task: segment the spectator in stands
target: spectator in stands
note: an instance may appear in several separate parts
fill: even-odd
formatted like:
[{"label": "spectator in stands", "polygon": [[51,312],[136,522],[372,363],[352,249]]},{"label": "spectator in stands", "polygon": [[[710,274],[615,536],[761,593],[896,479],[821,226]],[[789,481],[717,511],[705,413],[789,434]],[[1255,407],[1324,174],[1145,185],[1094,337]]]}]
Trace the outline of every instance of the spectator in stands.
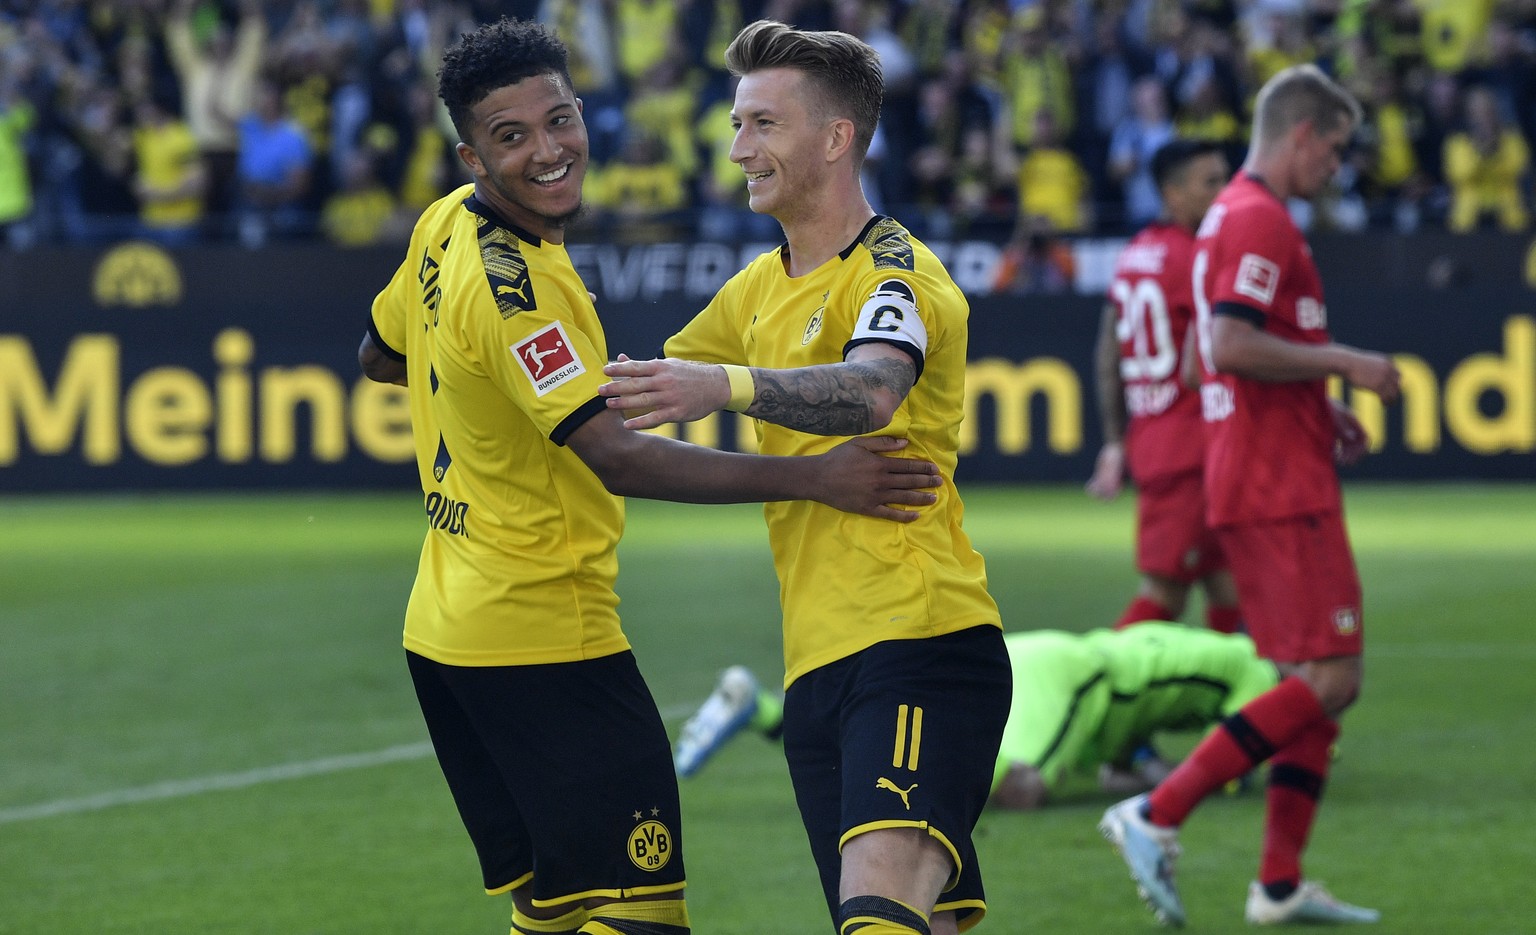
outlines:
[{"label": "spectator in stands", "polygon": [[611,4],[618,69],[621,77],[633,91],[643,86],[647,74],[676,51],[673,38],[680,34],[682,0],[613,0]]},{"label": "spectator in stands", "polygon": [[[85,240],[130,233],[139,204],[131,191],[131,117],[142,99],[167,92],[178,95],[206,166],[205,230],[227,233],[237,180],[238,118],[248,111],[262,66],[283,86],[287,113],[304,127],[314,159],[307,208],[313,212],[358,147],[372,150],[380,177],[405,203],[424,204],[454,182],[456,171],[439,169],[446,140],[408,113],[411,87],[436,85],[424,63],[438,61],[444,44],[477,22],[511,11],[537,16],[569,39],[595,164],[612,161],[625,141],[626,109],[685,130],[659,132],[685,166],[702,157],[696,115],[656,105],[681,87],[691,110],[722,97],[729,80],[713,64],[749,15],[793,21],[803,28],[846,28],[882,50],[888,77],[916,76],[910,95],[891,87],[869,164],[884,202],[919,202],[937,219],[932,138],[935,129],[926,82],[940,81],[956,53],[967,62],[971,91],[991,108],[991,171],[1010,186],[1033,131],[1032,113],[1044,106],[1095,184],[1095,234],[1123,231],[1124,182],[1109,170],[1110,141],[1137,77],[1150,74],[1162,81],[1168,113],[1182,134],[1226,140],[1234,160],[1241,154],[1245,108],[1258,78],[1284,62],[1313,56],[1366,99],[1378,66],[1394,74],[1400,85],[1396,105],[1362,127],[1371,159],[1362,166],[1369,211],[1377,223],[1418,210],[1438,224],[1449,202],[1441,163],[1447,138],[1460,126],[1460,92],[1473,83],[1487,86],[1528,144],[1536,132],[1536,57],[1526,45],[1536,23],[1531,0],[1132,0],[906,0],[900,4],[866,0],[346,0],[133,0],[32,0],[0,16],[0,55],[21,64],[23,98],[31,103],[32,222],[27,226],[39,238]],[[986,223],[988,189],[978,174],[948,180],[959,224]],[[695,166],[688,208],[728,221],[735,211]],[[1379,146],[1406,135],[1413,141],[1417,183],[1399,188],[1401,144],[1389,165],[1378,165]],[[397,134],[389,158],[379,159],[381,124]],[[972,149],[980,135],[971,130],[957,149]],[[683,75],[663,89],[653,75]]]},{"label": "spectator in stands", "polygon": [[1004,104],[1001,110],[1000,142],[1018,154],[1026,150],[1035,142],[1034,135],[1039,124],[1035,117],[1041,110],[1049,113],[1053,127],[1061,139],[1070,136],[1075,125],[1075,95],[1071,72],[1066,58],[1047,32],[1044,11],[1039,4],[1022,7],[1013,17],[1001,48],[1001,75]]},{"label": "spectator in stands", "polygon": [[1169,113],[1167,98],[1162,84],[1155,76],[1140,78],[1133,87],[1131,113],[1119,123],[1111,139],[1108,162],[1109,177],[1122,186],[1125,209],[1122,227],[1141,228],[1159,216],[1162,206],[1151,171],[1151,160],[1156,151],[1173,138],[1175,131]]},{"label": "spectator in stands", "polygon": [[1422,58],[1423,44],[1420,36],[1419,13],[1415,0],[1343,0],[1334,23],[1334,34],[1340,46],[1334,64],[1341,75],[1349,76],[1358,65],[1369,59],[1376,59],[1395,73],[1401,75]]},{"label": "spectator in stands", "polygon": [[64,74],[57,99],[68,141],[59,154],[67,160],[61,173],[59,198],[62,224],[67,238],[75,242],[92,242],[128,234],[137,205],[130,188],[132,152],[131,131],[124,114],[122,97],[116,88],[83,69],[68,69]]},{"label": "spectator in stands", "polygon": [[1440,74],[1456,75],[1487,60],[1486,35],[1497,0],[1415,0],[1421,11],[1420,21],[1422,50],[1424,58],[1429,67]]},{"label": "spectator in stands", "polygon": [[1246,145],[1245,127],[1228,101],[1214,76],[1206,76],[1194,82],[1187,98],[1178,109],[1174,124],[1178,137],[1208,141],[1220,144],[1229,162],[1237,163]]},{"label": "spectator in stands", "polygon": [[1107,162],[1110,142],[1117,127],[1130,111],[1133,86],[1137,78],[1150,72],[1152,67],[1151,59],[1126,41],[1124,34],[1125,14],[1104,10],[1094,20],[1093,39],[1078,70],[1079,101],[1078,108],[1080,114],[1076,150],[1094,182],[1095,200],[1101,204],[1114,206],[1113,216],[1119,217],[1123,211],[1123,189],[1108,176]]},{"label": "spectator in stands", "polygon": [[238,172],[240,188],[240,240],[247,247],[260,247],[270,235],[292,236],[303,232],[307,221],[304,208],[312,177],[312,152],[301,128],[284,113],[280,89],[271,80],[261,81],[257,90],[255,109],[240,121]]},{"label": "spectator in stands", "polygon": [[36,122],[36,111],[22,92],[20,77],[15,60],[21,50],[7,49],[0,57],[0,232],[14,246],[28,246],[32,238],[32,231],[28,221],[33,209],[33,197],[27,150],[27,137]]},{"label": "spectator in stands", "polygon": [[1088,200],[1091,190],[1087,172],[1072,152],[1064,146],[1052,112],[1044,108],[1035,114],[1032,135],[1034,142],[1019,163],[1017,180],[1020,217],[1044,219],[1047,229],[1061,233],[1084,233],[1089,229],[1090,211]]},{"label": "spectator in stands", "polygon": [[957,222],[961,229],[995,211],[995,196],[1000,188],[994,176],[991,160],[991,111],[984,96],[972,81],[967,57],[957,50],[948,55],[942,73],[924,82],[919,91],[914,152],[908,161],[908,170],[914,182],[914,195],[932,233],[950,237]]},{"label": "spectator in stands", "polygon": [[1073,287],[1075,272],[1075,259],[1070,245],[1054,234],[1048,222],[1042,218],[1020,215],[1013,234],[1003,251],[992,285],[993,292],[1009,294],[1057,294],[1070,291]]},{"label": "spectator in stands", "polygon": [[374,146],[376,159],[385,154],[404,156],[398,171],[393,177],[395,190],[402,207],[412,214],[418,213],[461,182],[462,164],[452,156],[453,146],[438,120],[440,106],[434,90],[423,82],[416,82],[406,89],[408,120],[403,147],[395,148],[383,145]]},{"label": "spectator in stands", "polygon": [[1276,74],[1290,66],[1315,62],[1318,57],[1318,50],[1309,37],[1302,8],[1293,11],[1271,12],[1264,17],[1265,27],[1260,33],[1263,37],[1262,41],[1251,44],[1247,51],[1248,84],[1253,90],[1260,87]]},{"label": "spectator in stands", "polygon": [[696,142],[702,155],[701,168],[695,186],[698,210],[697,233],[706,240],[726,242],[738,240],[771,242],[783,237],[777,221],[769,215],[752,212],[748,206],[746,182],[743,169],[729,157],[736,133],[730,118],[737,79],[732,78],[725,87],[723,96],[706,105],[695,122]]},{"label": "spectator in stands", "polygon": [[1369,62],[1363,68],[1356,86],[1367,116],[1358,135],[1366,160],[1364,183],[1376,223],[1388,220],[1402,232],[1417,229],[1421,215],[1421,204],[1429,188],[1418,161],[1414,135],[1423,122],[1421,110],[1403,93],[1401,82],[1388,65],[1381,62]]},{"label": "spectator in stands", "polygon": [[207,177],[206,207],[210,221],[217,228],[232,209],[237,196],[240,137],[237,121],[250,110],[267,37],[267,27],[260,0],[241,0],[239,22],[233,34],[214,8],[199,5],[197,0],[174,0],[163,30],[166,46],[181,87],[182,112],[198,142]]},{"label": "spectator in stands", "polygon": [[132,188],[140,204],[139,217],[141,235],[170,246],[185,246],[197,240],[204,213],[204,197],[207,185],[207,170],[200,156],[196,139],[188,123],[173,112],[174,103],[154,93],[136,103],[133,137],[135,161]]},{"label": "spectator in stands", "polygon": [[624,110],[625,146],[638,135],[662,144],[664,157],[674,165],[685,180],[691,179],[698,170],[698,154],[695,142],[694,120],[702,77],[698,72],[687,68],[681,54],[660,59],[646,75],[643,82],[632,90]]},{"label": "spectator in stands", "polygon": [[[295,4],[286,24],[270,43],[267,72],[281,88],[284,112],[302,131],[310,149],[312,177],[306,197],[306,209],[317,210],[330,193],[338,174],[332,172],[333,143],[331,133],[334,114],[333,102],[341,80],[344,48],[328,29],[316,0],[301,0]],[[348,140],[342,149],[349,150],[354,141]]]},{"label": "spectator in stands", "polygon": [[596,171],[589,168],[585,188],[588,203],[621,223],[614,233],[631,242],[657,242],[678,239],[682,232],[682,215],[688,204],[688,179],[681,167],[669,157],[667,146],[657,137],[639,128],[631,128],[629,137],[618,158]]},{"label": "spectator in stands", "polygon": [[1476,85],[1467,91],[1464,98],[1465,128],[1449,137],[1445,144],[1444,171],[1452,193],[1448,227],[1458,233],[1474,230],[1485,218],[1492,218],[1505,232],[1522,232],[1528,226],[1530,217],[1522,184],[1530,162],[1529,146],[1517,129],[1506,122],[1491,91]]},{"label": "spectator in stands", "polygon": [[[1483,66],[1469,71],[1464,76],[1471,83],[1484,85],[1494,94],[1501,112],[1510,116],[1528,143],[1536,138],[1536,55],[1527,45],[1527,37],[1522,37],[1508,17],[1493,18],[1486,33],[1487,61]],[[1531,10],[1536,14],[1536,5]]]},{"label": "spectator in stands", "polygon": [[374,167],[374,156],[369,150],[360,148],[351,152],[344,170],[340,188],[326,199],[321,214],[321,230],[330,242],[342,247],[359,247],[375,245],[408,234],[409,224],[402,224],[395,198],[379,179]]}]

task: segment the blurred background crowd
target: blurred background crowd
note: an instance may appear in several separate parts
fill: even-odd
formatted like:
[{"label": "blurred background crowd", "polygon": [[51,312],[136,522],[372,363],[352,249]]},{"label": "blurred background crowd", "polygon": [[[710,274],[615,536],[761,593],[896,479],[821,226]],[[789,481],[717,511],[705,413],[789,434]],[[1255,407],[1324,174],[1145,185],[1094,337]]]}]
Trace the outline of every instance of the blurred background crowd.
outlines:
[{"label": "blurred background crowd", "polygon": [[1291,63],[1315,62],[1358,95],[1368,116],[1334,189],[1302,222],[1331,229],[1526,229],[1530,222],[1529,144],[1536,132],[1536,0],[529,0],[34,0],[0,0],[0,225],[10,249],[145,236],[169,245],[325,238],[347,247],[403,239],[420,209],[468,178],[453,153],[456,136],[434,93],[442,49],[470,25],[506,14],[545,20],[567,41],[591,139],[587,223],[629,241],[688,239],[775,239],[776,226],[746,210],[742,173],[729,162],[732,81],[722,68],[724,46],[742,25],[762,17],[857,34],[880,51],[888,83],[884,111],[866,169],[870,199],[924,237],[987,237],[1045,255],[1032,275],[1051,277],[1050,251],[1065,237],[1126,234],[1158,214],[1149,157],[1174,134],[1215,139],[1241,162],[1255,90]]}]

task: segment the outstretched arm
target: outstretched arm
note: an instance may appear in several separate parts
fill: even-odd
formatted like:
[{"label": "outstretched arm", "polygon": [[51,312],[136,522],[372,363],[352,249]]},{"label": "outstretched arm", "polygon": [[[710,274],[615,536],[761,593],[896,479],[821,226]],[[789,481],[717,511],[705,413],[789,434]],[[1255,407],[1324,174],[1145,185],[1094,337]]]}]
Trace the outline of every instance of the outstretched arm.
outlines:
[{"label": "outstretched arm", "polygon": [[[645,429],[667,423],[694,421],[720,409],[730,409],[809,434],[844,436],[867,434],[887,425],[916,380],[916,366],[908,353],[890,344],[870,343],[855,346],[841,363],[789,369],[738,368],[738,386],[734,388],[726,367],[669,358],[636,362],[625,357],[604,367],[604,373],[617,379],[599,388],[611,409],[650,410],[623,423],[627,429]],[[742,385],[740,377],[748,375],[751,381]]]},{"label": "outstretched arm", "polygon": [[919,513],[901,507],[929,505],[937,498],[926,489],[944,483],[934,463],[885,455],[905,447],[905,439],[885,437],[855,438],[817,456],[778,457],[724,452],[627,430],[619,413],[606,409],[573,431],[565,443],[595,472],[609,490],[618,495],[697,503],[757,502],[801,499],[817,501],[840,510],[903,522],[915,520]]}]

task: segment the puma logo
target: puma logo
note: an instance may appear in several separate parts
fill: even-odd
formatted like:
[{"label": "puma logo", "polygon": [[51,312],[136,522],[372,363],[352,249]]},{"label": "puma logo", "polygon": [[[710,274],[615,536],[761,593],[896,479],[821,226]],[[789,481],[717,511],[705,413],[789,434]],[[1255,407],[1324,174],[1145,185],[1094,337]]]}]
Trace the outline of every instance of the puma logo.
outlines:
[{"label": "puma logo", "polygon": [[896,785],[890,780],[884,777],[879,777],[875,785],[876,789],[883,789],[891,791],[900,796],[906,809],[910,811],[910,803],[908,799],[908,794],[919,785],[916,782],[906,789],[902,789]]}]

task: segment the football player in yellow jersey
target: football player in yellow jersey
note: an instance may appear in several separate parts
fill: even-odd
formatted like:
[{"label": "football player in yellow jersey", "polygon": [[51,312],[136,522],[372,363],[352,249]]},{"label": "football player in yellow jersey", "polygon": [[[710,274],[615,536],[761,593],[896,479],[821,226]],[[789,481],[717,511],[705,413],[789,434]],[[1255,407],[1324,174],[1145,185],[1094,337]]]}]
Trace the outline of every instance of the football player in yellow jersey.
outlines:
[{"label": "football player in yellow jersey", "polygon": [[[624,422],[631,429],[697,419],[722,408],[755,416],[761,452],[806,456],[829,450],[843,437],[898,436],[952,479],[962,412],[969,305],[935,256],[896,221],[873,212],[859,183],[859,170],[875,128],[883,91],[878,55],[867,44],[841,32],[806,32],[765,20],[744,28],[727,51],[727,65],[739,78],[731,119],[737,130],[731,156],[745,171],[751,209],[778,219],[788,241],[739,272],[683,331],[666,342],[665,360],[620,360],[604,369],[618,380],[601,388],[613,408],[654,410]],[[786,671],[784,750],[828,905],[841,933],[953,933],[979,922],[986,906],[970,834],[987,798],[1012,684],[997,608],[987,591],[984,565],[962,529],[962,504],[951,482],[911,525],[882,524],[805,503],[770,503],[765,509],[781,589]]]},{"label": "football player in yellow jersey", "polygon": [[807,497],[896,526],[918,519],[907,507],[933,504],[937,467],[928,461],[885,457],[905,444],[896,439],[860,439],[814,457],[786,458],[719,452],[626,430],[597,393],[607,355],[601,323],[563,247],[564,225],[579,211],[588,140],[567,71],[565,46],[538,25],[506,19],[468,33],[444,55],[439,91],[462,138],[456,149],[474,181],[426,209],[417,224],[405,261],[376,299],[358,357],[370,379],[407,385],[428,529],[406,616],[404,643],[418,699],[444,774],[479,856],[487,892],[512,894],[512,932],[679,935],[688,931],[677,792],[667,735],[618,622],[614,585],[623,493],[706,503]]}]

